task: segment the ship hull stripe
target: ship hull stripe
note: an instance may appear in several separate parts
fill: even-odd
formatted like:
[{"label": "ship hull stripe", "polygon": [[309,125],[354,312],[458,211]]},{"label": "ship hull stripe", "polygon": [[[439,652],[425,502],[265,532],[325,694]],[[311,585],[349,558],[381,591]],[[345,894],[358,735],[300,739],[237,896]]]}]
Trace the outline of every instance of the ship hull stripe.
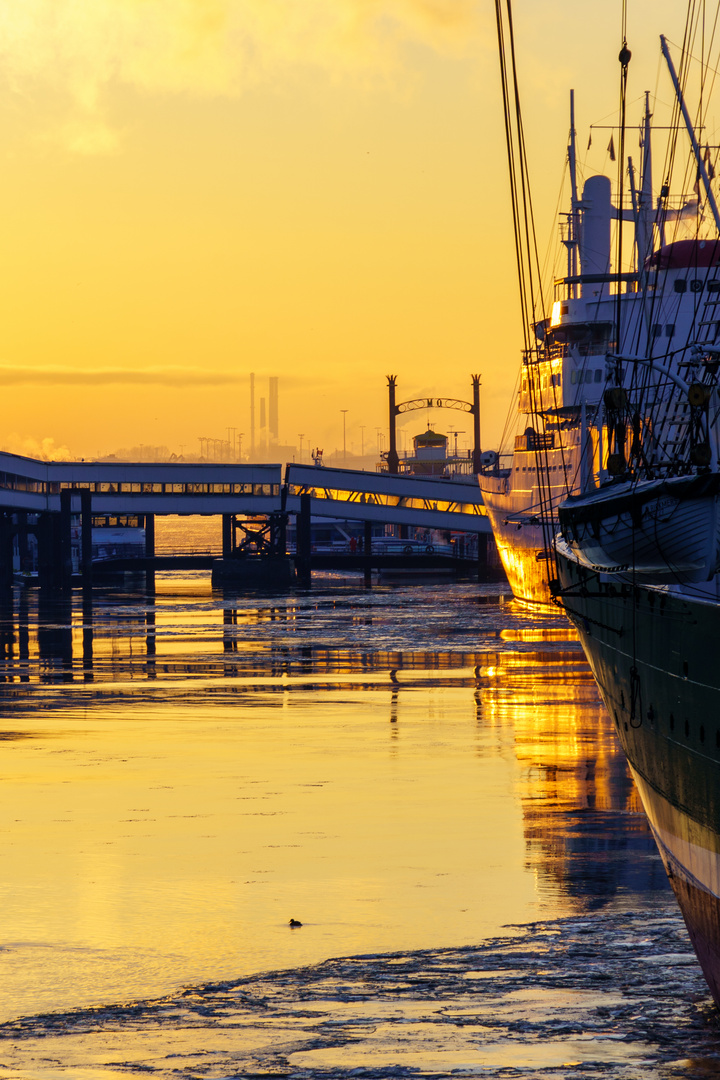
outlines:
[{"label": "ship hull stripe", "polygon": [[630,767],[648,818],[659,847],[662,851],[667,852],[674,865],[681,868],[684,875],[698,887],[712,895],[720,902],[720,861],[718,857],[720,838],[710,830],[701,827],[679,808],[674,806],[647,782],[631,764]]},{"label": "ship hull stripe", "polygon": [[[677,857],[672,847],[665,843],[665,835],[656,828],[652,819],[651,810],[662,797],[650,789],[641,793],[661,857],[680,908],[696,955],[716,1004],[720,1007],[720,898],[712,891],[706,888],[698,877]],[[693,868],[702,871],[704,862],[702,858],[698,862],[693,859]],[[636,780],[641,779],[635,774]],[[713,852],[712,857],[717,859]]]}]

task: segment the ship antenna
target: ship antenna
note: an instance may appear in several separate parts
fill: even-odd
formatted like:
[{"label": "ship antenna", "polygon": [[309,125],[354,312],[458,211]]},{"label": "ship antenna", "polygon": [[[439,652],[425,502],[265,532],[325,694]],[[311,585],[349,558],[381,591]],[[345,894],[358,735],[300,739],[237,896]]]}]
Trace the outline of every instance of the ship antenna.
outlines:
[{"label": "ship antenna", "polygon": [[[620,94],[620,137],[618,163],[617,256],[616,328],[616,347],[619,353],[621,349],[622,273],[623,241],[623,215],[625,160],[626,104],[628,67],[632,55],[628,47],[626,34],[627,12],[627,2],[623,0],[622,15],[622,46],[618,57],[621,67]],[[616,379],[619,386],[621,382],[620,365],[616,366]]]}]

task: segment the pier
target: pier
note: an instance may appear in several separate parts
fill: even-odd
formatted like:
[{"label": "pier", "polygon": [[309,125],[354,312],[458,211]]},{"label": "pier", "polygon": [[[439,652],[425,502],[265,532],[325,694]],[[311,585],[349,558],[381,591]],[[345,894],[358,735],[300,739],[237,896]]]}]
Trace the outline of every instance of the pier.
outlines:
[{"label": "pier", "polygon": [[[299,577],[309,583],[312,569],[362,569],[367,577],[372,570],[406,565],[419,570],[450,568],[467,571],[469,562],[481,572],[487,561],[487,539],[491,531],[479,488],[474,478],[452,479],[378,473],[295,464],[237,464],[89,462],[47,462],[0,452],[0,585],[8,586],[15,572],[27,566],[30,540],[34,536],[34,561],[41,586],[69,587],[74,573],[88,584],[94,569],[147,572],[170,569],[205,569],[242,580],[259,576],[269,582],[287,580],[292,556]],[[201,515],[222,517],[222,551],[217,555],[157,555],[155,549],[155,518],[159,515]],[[470,560],[458,552],[453,558],[430,549],[417,552],[410,544],[389,553],[373,536],[373,525],[398,525],[401,541],[411,528],[471,533],[477,537],[477,555]],[[321,521],[362,522],[361,551],[314,552],[311,537],[312,524]],[[93,552],[93,531],[107,524],[143,531],[143,543],[128,551],[109,550],[100,560]],[[287,544],[288,520],[294,519],[294,544]]]}]

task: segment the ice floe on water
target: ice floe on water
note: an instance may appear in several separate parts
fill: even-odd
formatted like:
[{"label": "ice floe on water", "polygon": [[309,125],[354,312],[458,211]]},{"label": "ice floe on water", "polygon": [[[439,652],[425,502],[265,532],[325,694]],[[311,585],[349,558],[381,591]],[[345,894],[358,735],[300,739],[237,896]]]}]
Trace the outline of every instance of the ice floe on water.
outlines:
[{"label": "ice floe on water", "polygon": [[283,1076],[296,1080],[468,1077],[580,1080],[584,1078],[683,1080],[720,1075],[720,1024],[676,908],[669,897],[660,899],[655,914],[601,913],[507,928],[507,933],[476,946],[332,959],[316,965],[188,988],[160,999],[19,1019],[0,1026],[0,1076],[10,1080],[52,1080],[56,1077],[105,1080],[140,1075],[166,1080]]}]

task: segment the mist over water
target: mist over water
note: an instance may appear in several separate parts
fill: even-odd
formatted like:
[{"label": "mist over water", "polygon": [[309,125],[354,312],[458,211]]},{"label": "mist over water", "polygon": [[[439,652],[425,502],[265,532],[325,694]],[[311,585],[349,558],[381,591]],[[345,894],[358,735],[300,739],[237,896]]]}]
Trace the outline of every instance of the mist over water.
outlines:
[{"label": "mist over water", "polygon": [[[318,574],[310,592],[233,596],[212,591],[207,575],[158,574],[154,583],[95,584],[91,611],[79,590],[65,600],[17,590],[3,614],[3,785],[3,933],[0,960],[0,1034],[19,1041],[17,1063],[43,1077],[33,1040],[58,1036],[56,1020],[19,1021],[37,1014],[61,1014],[68,1032],[89,1016],[103,1048],[123,1002],[187,1000],[187,986],[210,1011],[218,1004],[208,987],[250,978],[270,994],[275,972],[285,971],[296,989],[314,979],[312,965],[337,957],[374,956],[362,978],[382,985],[385,954],[422,955],[430,968],[446,950],[485,949],[488,957],[512,956],[511,938],[531,958],[544,953],[548,930],[535,940],[527,925],[613,927],[615,936],[628,928],[622,919],[661,916],[687,942],[628,771],[582,653],[563,615],[523,611],[500,587],[449,583],[365,589],[360,579]],[[173,1023],[137,1006],[158,1062]],[[332,1068],[358,1067],[362,1052],[334,1058]],[[55,1057],[80,1068],[66,1038]],[[245,1035],[235,1049],[249,1053]]]}]

